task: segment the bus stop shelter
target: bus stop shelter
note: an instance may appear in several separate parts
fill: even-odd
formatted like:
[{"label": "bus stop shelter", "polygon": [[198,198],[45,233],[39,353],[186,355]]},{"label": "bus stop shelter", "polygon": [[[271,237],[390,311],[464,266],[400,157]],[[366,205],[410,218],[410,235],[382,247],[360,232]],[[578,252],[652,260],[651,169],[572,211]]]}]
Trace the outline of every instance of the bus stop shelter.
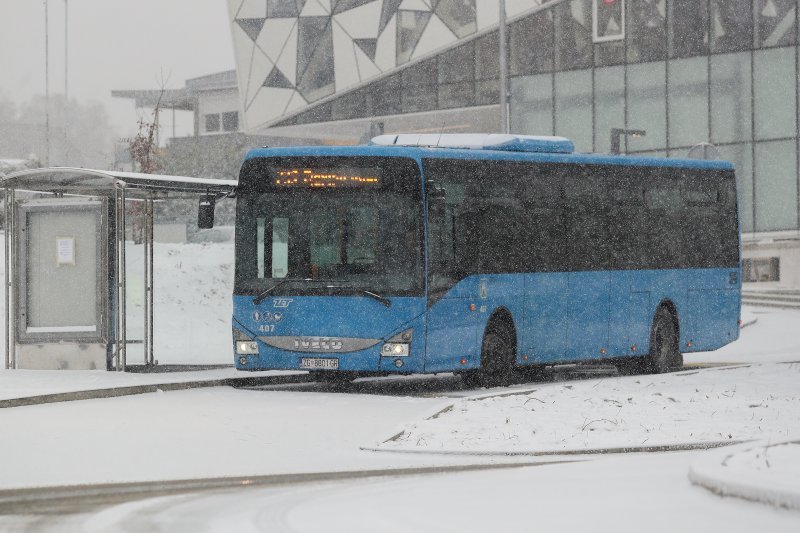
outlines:
[{"label": "bus stop shelter", "polygon": [[[144,344],[144,365],[154,365],[153,342],[153,202],[169,199],[199,199],[198,205],[212,212],[217,199],[232,195],[236,181],[70,168],[44,168],[16,172],[0,179],[5,195],[5,332],[6,336],[5,369],[126,369],[126,346],[131,343]],[[142,339],[127,339],[125,250],[127,225],[125,205],[141,201],[142,238],[144,246],[144,333]]]}]

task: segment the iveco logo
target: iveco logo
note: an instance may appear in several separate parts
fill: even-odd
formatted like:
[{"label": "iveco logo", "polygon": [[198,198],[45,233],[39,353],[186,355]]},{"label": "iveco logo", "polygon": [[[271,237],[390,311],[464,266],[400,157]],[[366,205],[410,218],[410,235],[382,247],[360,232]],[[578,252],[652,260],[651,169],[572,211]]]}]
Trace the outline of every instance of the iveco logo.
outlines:
[{"label": "iveco logo", "polygon": [[293,300],[292,299],[282,298],[275,298],[277,299],[273,299],[273,307],[278,308],[287,308],[289,305]]},{"label": "iveco logo", "polygon": [[330,352],[341,351],[343,347],[343,342],[337,339],[321,337],[296,337],[294,340],[294,349],[302,351],[313,351]]}]

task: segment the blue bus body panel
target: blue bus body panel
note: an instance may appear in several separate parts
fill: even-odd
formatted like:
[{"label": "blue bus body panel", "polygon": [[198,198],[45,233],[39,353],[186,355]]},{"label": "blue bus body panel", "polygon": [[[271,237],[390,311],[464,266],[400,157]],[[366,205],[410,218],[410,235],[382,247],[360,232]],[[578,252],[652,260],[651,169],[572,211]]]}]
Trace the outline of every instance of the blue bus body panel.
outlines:
[{"label": "blue bus body panel", "polygon": [[[415,328],[409,357],[405,357],[403,371],[415,371],[420,372],[424,370],[424,327],[425,297],[391,297],[392,307],[386,307],[372,298],[356,296],[292,296],[267,298],[258,306],[253,305],[253,296],[234,296],[233,307],[233,326],[254,337],[282,336],[289,337],[327,337],[384,340],[409,328]],[[339,357],[339,369],[345,371],[380,371],[389,364],[395,372],[394,357],[387,361],[381,361],[380,352],[382,341],[365,350],[345,353],[322,353],[287,351],[275,348],[259,341],[259,356],[248,360],[247,364],[242,365],[237,358],[237,367],[243,369],[299,369],[301,358],[320,358]]]},{"label": "blue bus body panel", "polygon": [[523,326],[519,340],[518,356],[525,355],[536,356],[528,362],[543,363],[564,360],[567,348],[567,322],[569,273],[537,273],[525,275],[525,297]]},{"label": "blue bus body panel", "polygon": [[[510,312],[517,334],[517,363],[522,364],[549,364],[597,360],[614,357],[646,356],[649,350],[651,327],[658,307],[667,301],[674,306],[678,315],[681,352],[714,350],[737,339],[739,332],[738,322],[740,313],[738,268],[716,269],[642,270],[561,273],[509,274],[471,276],[461,281],[428,310],[427,372],[479,367],[481,340],[490,316],[500,309]],[[475,304],[475,311],[470,311],[470,304]],[[463,357],[467,362],[463,365],[459,362]]]},{"label": "blue bus body panel", "polygon": [[[506,312],[513,318],[517,340],[517,363],[522,364],[548,364],[627,356],[647,356],[651,329],[657,308],[667,301],[677,311],[681,352],[713,350],[738,339],[741,285],[739,268],[713,268],[709,269],[637,270],[472,275],[462,280],[429,307],[425,297],[391,297],[392,305],[389,309],[369,297],[290,296],[288,307],[279,309],[281,320],[265,324],[262,317],[271,312],[274,320],[274,298],[267,298],[257,309],[251,296],[234,296],[234,327],[242,327],[255,336],[346,337],[384,340],[410,327],[415,328],[410,357],[403,358],[403,368],[395,367],[395,359],[380,357],[381,342],[370,348],[345,354],[320,354],[279,350],[259,341],[260,354],[237,366],[242,369],[298,369],[303,357],[339,357],[339,370],[371,372],[442,372],[479,367],[482,340],[487,323],[494,312]],[[565,163],[732,170],[733,164],[723,161],[655,158],[589,154],[522,153],[503,151],[385,146],[266,148],[251,150],[244,160],[260,157],[381,156],[385,157],[438,158],[513,160]]]}]

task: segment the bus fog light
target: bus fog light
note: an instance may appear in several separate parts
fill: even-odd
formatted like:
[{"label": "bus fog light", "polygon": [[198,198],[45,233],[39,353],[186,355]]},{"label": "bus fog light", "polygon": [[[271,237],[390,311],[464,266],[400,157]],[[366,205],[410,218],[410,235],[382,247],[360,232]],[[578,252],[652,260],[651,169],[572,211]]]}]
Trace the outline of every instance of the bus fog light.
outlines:
[{"label": "bus fog light", "polygon": [[239,360],[239,364],[243,366],[247,364],[248,362],[248,361],[247,357],[240,357]]},{"label": "bus fog light", "polygon": [[392,343],[388,342],[383,345],[381,354],[384,356],[397,357],[405,357],[409,355],[409,344],[405,343]]},{"label": "bus fog light", "polygon": [[236,353],[242,355],[251,355],[258,354],[258,344],[254,341],[236,341]]},{"label": "bus fog light", "polygon": [[401,359],[397,359],[394,361],[394,365],[398,368],[401,368],[404,364],[403,360]]}]

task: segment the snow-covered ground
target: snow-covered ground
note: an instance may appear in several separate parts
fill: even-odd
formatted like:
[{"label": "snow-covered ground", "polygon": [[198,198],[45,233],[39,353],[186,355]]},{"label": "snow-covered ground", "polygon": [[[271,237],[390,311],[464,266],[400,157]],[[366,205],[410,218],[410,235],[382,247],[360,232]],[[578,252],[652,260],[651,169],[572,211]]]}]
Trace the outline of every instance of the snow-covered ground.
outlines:
[{"label": "snow-covered ground", "polygon": [[707,368],[670,374],[604,378],[540,384],[512,393],[496,392],[489,396],[459,399],[443,413],[405,425],[400,436],[395,436],[378,445],[378,449],[398,451],[511,453],[583,450],[721,442],[766,438],[777,440],[800,436],[800,363],[765,363],[734,367]]},{"label": "snow-covered ground", "polygon": [[[551,531],[795,531],[800,529],[800,512],[737,499],[721,498],[689,478],[690,471],[727,485],[761,483],[787,491],[798,488],[799,445],[770,448],[765,459],[755,444],[709,451],[535,458],[461,454],[465,452],[551,451],[767,438],[772,445],[800,437],[800,311],[747,308],[742,317],[749,323],[739,341],[716,352],[686,355],[687,364],[725,362],[741,364],[732,368],[700,367],[669,375],[589,378],[477,391],[468,398],[399,396],[216,388],[0,409],[0,488],[192,478],[541,460],[552,464],[506,470],[306,484],[155,499],[133,503],[73,518],[76,531],[516,531],[535,528]],[[230,254],[211,244],[176,248],[160,244],[156,251],[157,355],[162,363],[230,361]],[[122,375],[111,372],[60,372],[0,371],[0,398],[159,381],[164,376]],[[39,523],[36,518],[0,516],[0,532]],[[197,373],[199,380],[240,374],[228,369]],[[136,279],[136,247],[129,247],[130,271]],[[132,313],[137,311],[134,282],[129,293]],[[192,332],[170,338],[169,331]],[[196,326],[184,324],[192,316]]]},{"label": "snow-covered ground", "polygon": [[668,454],[641,454],[601,457],[588,461],[504,470],[399,478],[382,478],[333,484],[325,483],[156,499],[128,504],[74,520],[75,528],[89,532],[143,531],[198,532],[320,532],[341,533],[404,532],[475,532],[516,531],[639,533],[707,532],[711,533],[794,532],[800,527],[800,513],[739,500],[723,499],[702,488],[693,486],[687,477],[688,468],[706,451]]}]

